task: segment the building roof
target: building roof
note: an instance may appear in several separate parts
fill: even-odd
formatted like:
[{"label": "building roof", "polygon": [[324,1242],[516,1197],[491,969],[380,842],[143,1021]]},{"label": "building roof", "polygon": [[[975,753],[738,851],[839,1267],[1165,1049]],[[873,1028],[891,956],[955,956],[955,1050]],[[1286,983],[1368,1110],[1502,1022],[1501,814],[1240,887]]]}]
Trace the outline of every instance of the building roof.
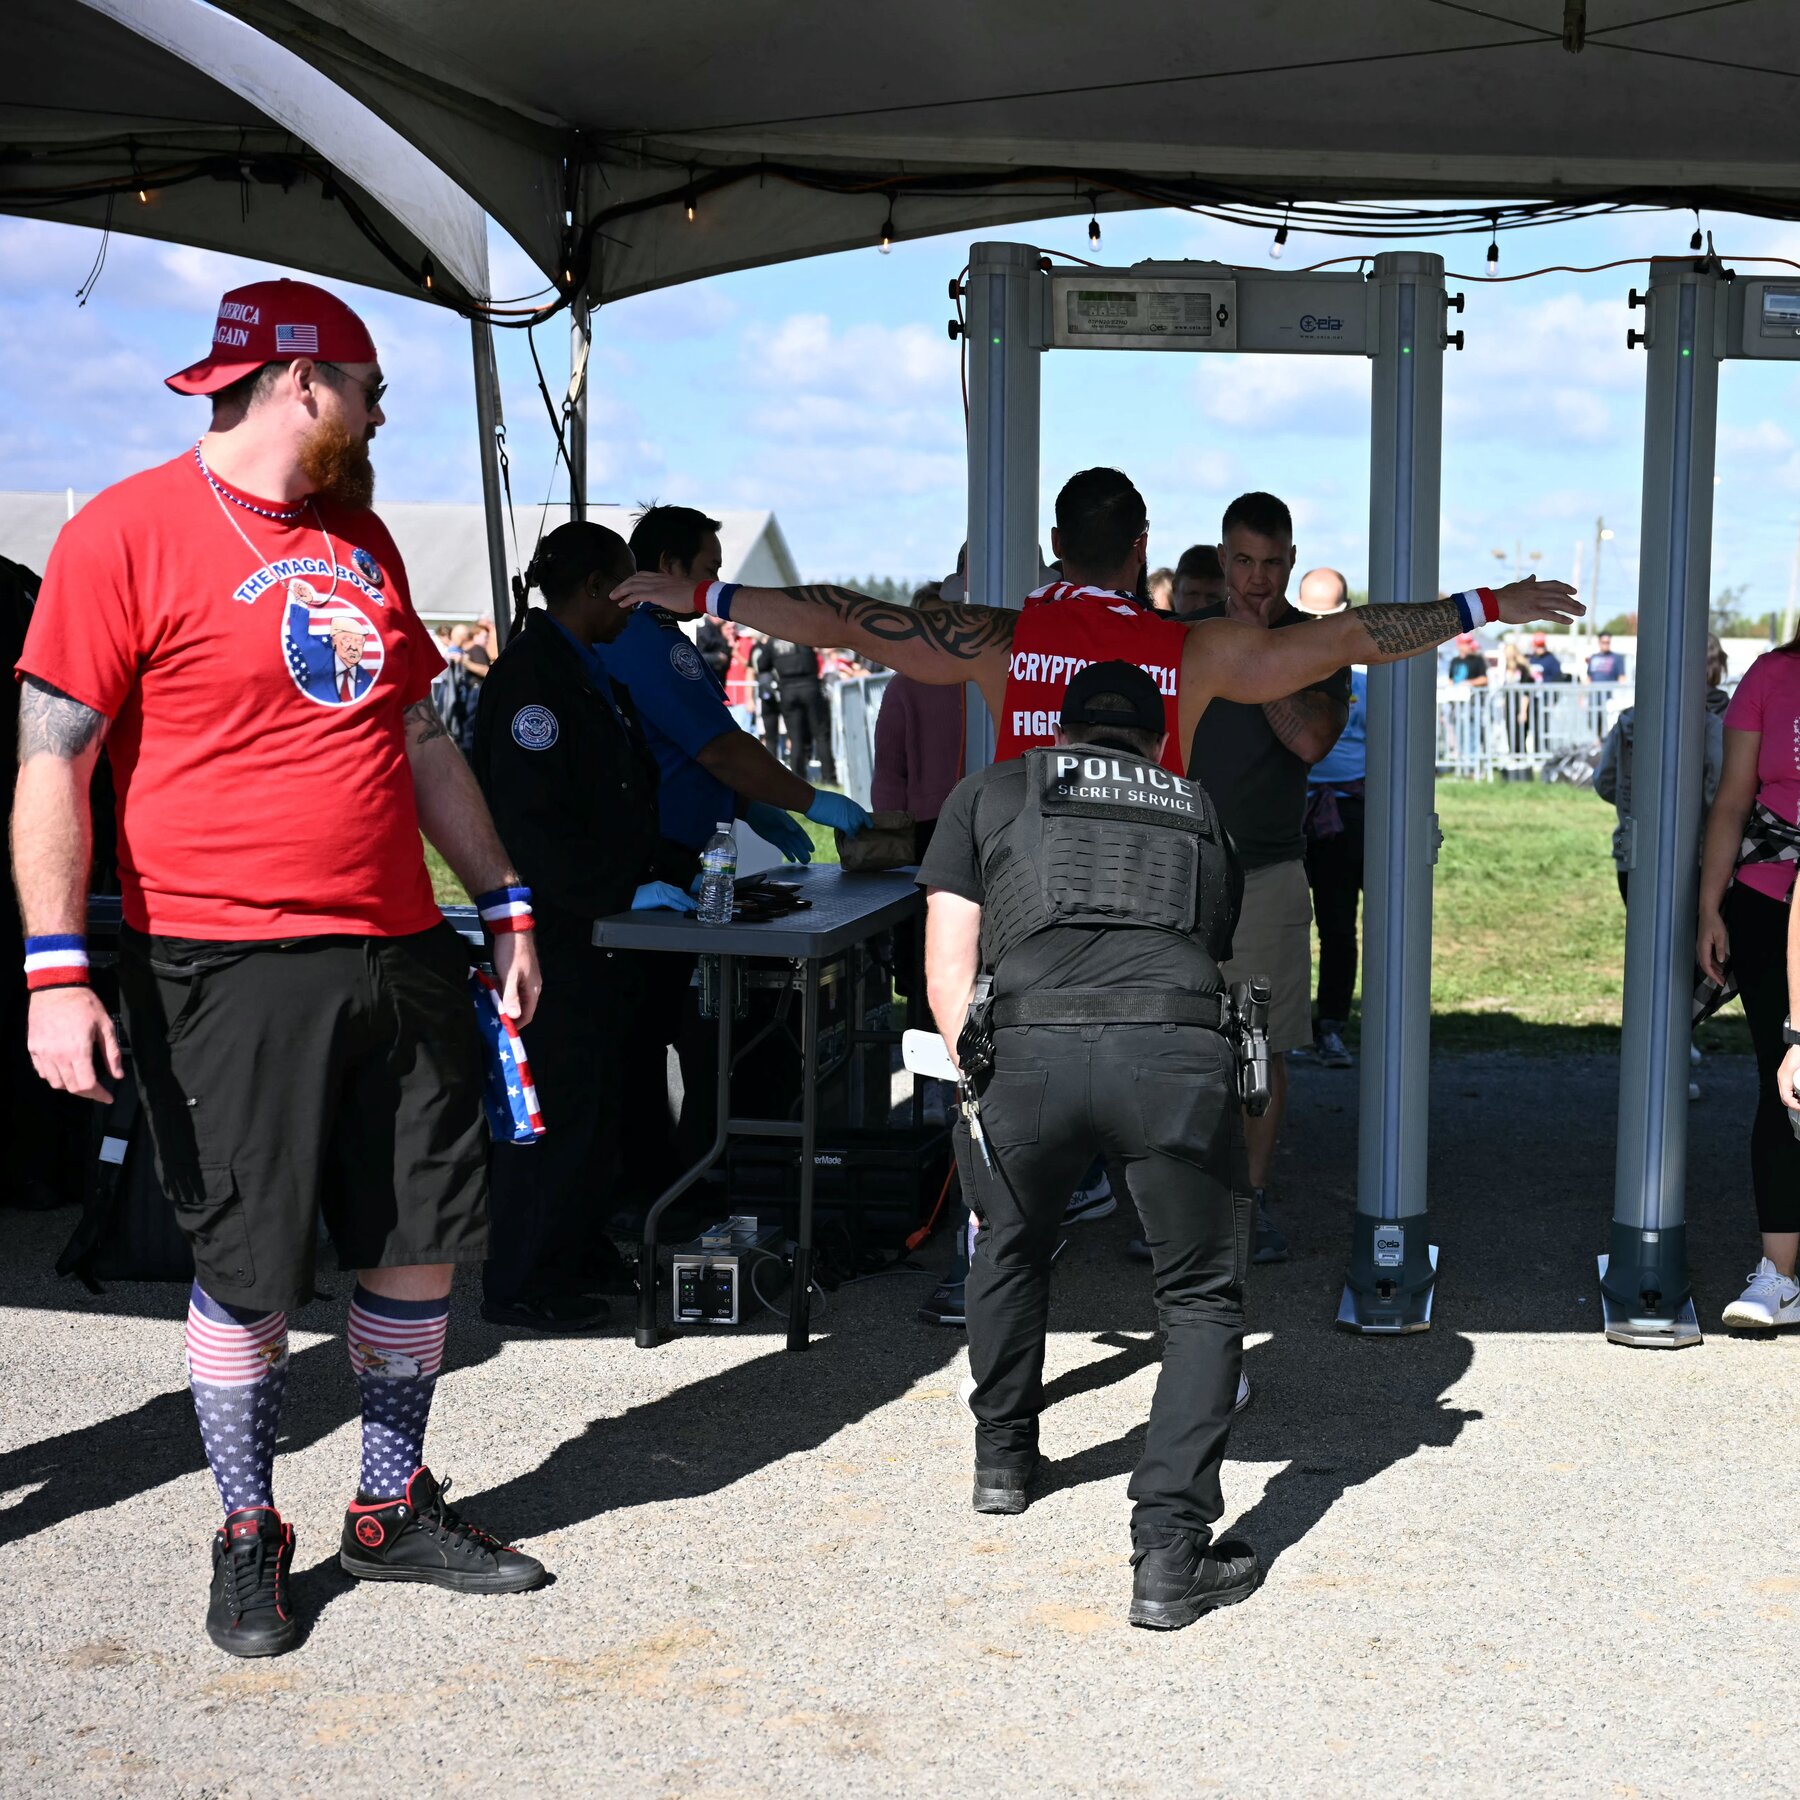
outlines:
[{"label": "building roof", "polygon": [[[377,508],[401,552],[417,611],[428,619],[476,618],[492,610],[483,509],[477,504],[395,502]],[[732,509],[714,513],[720,520],[723,579],[770,586],[795,585],[802,579],[774,513],[766,510]],[[81,492],[0,492],[0,554],[42,573],[62,524],[92,496]],[[552,505],[541,514],[537,507],[522,508],[517,517],[520,554],[529,561],[542,515],[545,532],[567,521],[567,505]],[[588,517],[628,537],[641,509],[592,505]]]}]

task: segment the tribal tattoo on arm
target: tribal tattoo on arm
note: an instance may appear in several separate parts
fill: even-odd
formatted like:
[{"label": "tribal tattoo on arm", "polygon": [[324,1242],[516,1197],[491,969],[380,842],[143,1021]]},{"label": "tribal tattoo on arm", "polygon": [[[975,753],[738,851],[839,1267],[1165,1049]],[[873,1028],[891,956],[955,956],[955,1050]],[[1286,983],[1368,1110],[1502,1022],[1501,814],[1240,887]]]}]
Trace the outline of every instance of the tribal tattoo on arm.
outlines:
[{"label": "tribal tattoo on arm", "polygon": [[1366,634],[1375,653],[1362,661],[1387,662],[1401,659],[1453,639],[1463,627],[1461,615],[1455,602],[1448,599],[1419,604],[1387,603],[1359,607],[1350,615]]},{"label": "tribal tattoo on arm", "polygon": [[46,754],[64,760],[76,760],[102,740],[109,722],[105,715],[89,707],[48,682],[27,674],[22,681],[19,723],[19,758],[22,763],[35,755]]},{"label": "tribal tattoo on arm", "polygon": [[1018,615],[1010,610],[963,604],[912,608],[875,599],[833,584],[814,584],[776,590],[792,601],[823,610],[844,627],[828,641],[863,651],[917,676],[921,671],[907,652],[924,652],[930,661],[976,662],[993,647],[1009,647]]},{"label": "tribal tattoo on arm", "polygon": [[422,699],[404,710],[408,750],[415,750],[437,738],[444,738],[449,735],[442,723],[430,699]]}]

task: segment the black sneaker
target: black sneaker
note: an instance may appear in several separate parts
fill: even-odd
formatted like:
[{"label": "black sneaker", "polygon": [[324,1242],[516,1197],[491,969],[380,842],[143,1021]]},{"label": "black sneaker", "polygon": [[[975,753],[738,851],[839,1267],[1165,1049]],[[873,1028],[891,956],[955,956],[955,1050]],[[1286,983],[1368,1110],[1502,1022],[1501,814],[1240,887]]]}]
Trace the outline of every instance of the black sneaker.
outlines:
[{"label": "black sneaker", "polygon": [[356,1500],[347,1511],[339,1558],[343,1571],[360,1579],[421,1582],[458,1591],[478,1593],[520,1592],[538,1587],[548,1579],[544,1565],[463,1520],[445,1498],[448,1482],[441,1487],[423,1466],[413,1474],[403,1498],[387,1501]]},{"label": "black sneaker", "polygon": [[484,1300],[479,1312],[485,1321],[509,1329],[529,1332],[542,1336],[583,1336],[605,1329],[611,1316],[608,1302],[597,1294],[547,1295],[511,1304]]},{"label": "black sneaker", "polygon": [[924,1323],[952,1327],[966,1327],[965,1288],[963,1281],[946,1281],[940,1283],[930,1296],[917,1310],[917,1318]]},{"label": "black sneaker", "polygon": [[230,1513],[213,1539],[213,1572],[206,1626],[208,1636],[219,1649],[241,1658],[281,1654],[293,1647],[298,1633],[288,1585],[294,1551],[294,1533],[272,1507],[249,1507]]},{"label": "black sneaker", "polygon": [[1249,1599],[1261,1583],[1264,1573],[1253,1549],[1242,1540],[1229,1538],[1203,1545],[1197,1532],[1174,1532],[1166,1542],[1138,1547],[1133,1553],[1134,1587],[1128,1620],[1135,1626],[1168,1631],[1185,1627],[1211,1611]]},{"label": "black sneaker", "polygon": [[1030,1502],[1029,1489],[1038,1471],[1038,1460],[1035,1455],[1030,1465],[1020,1469],[984,1467],[978,1463],[975,1469],[972,1500],[973,1509],[978,1513],[1012,1515],[1026,1512]]}]

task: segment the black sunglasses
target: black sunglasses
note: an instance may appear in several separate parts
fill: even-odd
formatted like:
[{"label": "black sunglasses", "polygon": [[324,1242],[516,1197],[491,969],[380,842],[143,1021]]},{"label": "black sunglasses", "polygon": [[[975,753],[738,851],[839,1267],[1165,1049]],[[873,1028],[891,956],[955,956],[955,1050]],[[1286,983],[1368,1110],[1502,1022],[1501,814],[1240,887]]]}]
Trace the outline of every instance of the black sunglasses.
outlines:
[{"label": "black sunglasses", "polygon": [[319,366],[331,369],[362,390],[367,408],[371,412],[377,408],[389,387],[389,383],[384,378],[377,378],[372,381],[357,381],[342,366],[332,362],[320,360]]}]

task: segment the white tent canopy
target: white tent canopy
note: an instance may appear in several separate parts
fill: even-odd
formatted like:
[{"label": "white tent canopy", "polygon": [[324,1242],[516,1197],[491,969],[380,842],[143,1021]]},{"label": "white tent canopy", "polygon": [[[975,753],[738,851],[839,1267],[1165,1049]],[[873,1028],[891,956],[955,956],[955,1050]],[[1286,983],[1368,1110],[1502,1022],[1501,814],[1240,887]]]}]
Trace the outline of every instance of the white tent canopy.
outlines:
[{"label": "white tent canopy", "polygon": [[470,191],[557,282],[583,275],[597,302],[708,274],[875,242],[890,216],[897,237],[966,230],[1075,211],[1181,202],[1305,215],[1311,200],[1473,201],[1479,231],[1490,201],[1634,202],[1800,212],[1800,142],[1788,126],[1800,77],[1800,7],[1673,0],[1515,0],[1492,7],[1451,0],[1264,0],[1253,7],[1124,0],[1102,11],[1079,0],[922,0],[888,13],[805,0],[750,13],[723,0],[690,0],[679,9],[518,0],[220,0],[340,82]]},{"label": "white tent canopy", "polygon": [[0,74],[0,212],[117,230],[252,257],[374,287],[455,304],[487,293],[486,226],[480,208],[383,121],[280,45],[193,0],[7,0]]}]

